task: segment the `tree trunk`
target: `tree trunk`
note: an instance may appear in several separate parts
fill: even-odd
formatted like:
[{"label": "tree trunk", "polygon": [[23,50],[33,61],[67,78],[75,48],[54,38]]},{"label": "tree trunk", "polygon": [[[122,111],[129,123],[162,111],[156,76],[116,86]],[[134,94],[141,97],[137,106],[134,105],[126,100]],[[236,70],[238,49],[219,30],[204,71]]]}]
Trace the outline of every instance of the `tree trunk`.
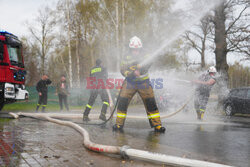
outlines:
[{"label": "tree trunk", "polygon": [[61,61],[63,65],[64,70],[67,76],[68,76],[68,71],[67,71],[65,63],[63,59],[62,54],[60,54]]},{"label": "tree trunk", "polygon": [[125,48],[124,49],[125,41],[125,1],[127,0],[122,0],[122,43],[121,56],[124,56]]},{"label": "tree trunk", "polygon": [[219,97],[218,102],[218,107],[221,107],[223,102],[223,98],[226,96],[228,84],[228,67],[229,69],[227,62],[227,46],[226,37],[225,18],[225,9],[224,2],[216,8],[215,13],[214,21],[215,27],[215,44],[216,46],[215,51],[216,63],[216,67],[221,76],[220,77],[217,81],[217,84],[218,82],[220,88],[218,93]]},{"label": "tree trunk", "polygon": [[45,73],[45,57],[44,44],[42,44],[42,61],[41,70],[43,76]]},{"label": "tree trunk", "polygon": [[205,43],[206,39],[205,38],[202,42],[201,55],[201,70],[204,70],[205,66]]},{"label": "tree trunk", "polygon": [[117,66],[115,67],[117,67],[116,71],[120,71],[120,59],[119,44],[119,6],[117,5],[119,5],[118,1],[120,0],[116,0],[116,45],[117,59],[117,63],[116,61]]},{"label": "tree trunk", "polygon": [[217,69],[223,76],[226,82],[228,82],[228,67],[229,69],[227,62],[227,44],[226,39],[225,20],[225,11],[224,3],[217,7],[217,8],[215,11],[215,20],[214,18],[215,26],[215,43],[216,47],[215,51],[216,61],[216,65]]},{"label": "tree trunk", "polygon": [[42,68],[41,66],[42,70],[42,75],[46,74],[45,73],[45,59],[46,55],[45,50],[45,38],[44,31],[45,31],[43,26],[42,31]]},{"label": "tree trunk", "polygon": [[79,49],[79,40],[81,39],[77,38],[76,41],[76,57],[77,71],[77,88],[80,88],[80,64]]},{"label": "tree trunk", "polygon": [[91,67],[95,66],[95,57],[93,47],[94,46],[90,45],[90,52],[91,62],[91,64],[92,62]]},{"label": "tree trunk", "polygon": [[71,45],[70,30],[70,20],[69,5],[69,0],[67,0],[67,13],[68,29],[68,46],[69,62],[69,85],[71,89],[72,85],[72,60],[71,56],[72,58],[71,53]]}]

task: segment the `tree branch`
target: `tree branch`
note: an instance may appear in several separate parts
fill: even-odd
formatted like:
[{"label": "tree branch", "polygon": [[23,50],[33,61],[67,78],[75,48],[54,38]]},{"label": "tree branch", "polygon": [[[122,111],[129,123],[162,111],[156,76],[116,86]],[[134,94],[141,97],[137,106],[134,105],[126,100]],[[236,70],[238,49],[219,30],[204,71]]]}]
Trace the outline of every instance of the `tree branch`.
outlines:
[{"label": "tree branch", "polygon": [[226,31],[226,35],[228,32],[235,24],[241,17],[243,13],[243,12],[249,7],[245,6],[238,16],[239,17],[236,17],[234,21],[231,23]]}]

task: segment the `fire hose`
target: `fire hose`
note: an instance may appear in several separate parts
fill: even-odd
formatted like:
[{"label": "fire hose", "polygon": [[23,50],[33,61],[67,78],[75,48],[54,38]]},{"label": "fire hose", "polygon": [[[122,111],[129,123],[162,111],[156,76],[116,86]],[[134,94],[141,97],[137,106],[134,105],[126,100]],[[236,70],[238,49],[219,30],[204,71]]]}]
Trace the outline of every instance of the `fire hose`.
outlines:
[{"label": "fire hose", "polygon": [[[204,161],[178,157],[162,154],[149,152],[147,151],[130,148],[129,146],[121,146],[123,147],[104,145],[95,143],[90,141],[89,134],[86,130],[77,124],[69,121],[64,121],[56,119],[50,117],[57,117],[66,118],[62,114],[48,113],[40,113],[42,114],[36,113],[35,114],[29,113],[8,113],[16,119],[22,116],[27,117],[38,119],[41,119],[61,125],[70,127],[74,129],[82,135],[83,139],[83,145],[88,149],[97,152],[103,153],[116,154],[120,155],[124,158],[131,158],[154,162],[165,164],[174,165],[187,166],[198,167],[202,166],[213,167],[229,167],[226,165]],[[172,116],[176,114],[182,110],[189,102],[192,98],[191,96],[187,101],[181,108],[174,112],[167,115],[160,117],[163,118],[167,118]],[[116,102],[115,106],[108,120],[101,124],[104,124],[109,121],[112,117],[116,108],[117,104],[118,103]],[[75,118],[79,118],[79,114],[71,114],[66,117],[68,117]],[[144,119],[144,117],[134,116],[130,116],[130,118]],[[121,92],[120,91],[117,102],[118,101]],[[94,124],[89,124],[92,125]]]},{"label": "fire hose", "polygon": [[[120,89],[117,100],[113,109],[112,110],[113,103],[111,95],[108,89],[107,91],[109,98],[109,99],[111,105],[112,103],[112,107],[110,104],[110,108],[111,113],[108,119],[105,121],[101,123],[84,123],[82,124],[89,125],[103,125],[105,124],[112,119],[118,104],[120,97],[120,96],[122,89]],[[185,103],[185,104],[178,109],[178,110],[167,115],[161,116],[162,119],[171,117],[172,116],[178,113],[184,109],[193,97],[192,95]],[[135,116],[127,116],[127,118],[141,119],[145,119],[147,117]],[[177,80],[180,81],[187,83],[191,83],[190,81],[186,80]],[[126,82],[126,78],[125,81],[123,82]]]},{"label": "fire hose", "polygon": [[84,128],[72,122],[55,119],[50,117],[45,114],[41,115],[38,115],[30,113],[8,113],[16,119],[22,116],[27,117],[38,119],[43,119],[48,121],[54,123],[61,125],[70,127],[74,129],[78,132],[80,133],[83,138],[83,145],[88,149],[92,151],[103,153],[116,154],[120,155],[124,158],[132,158],[153,162],[157,162],[157,163],[173,165],[185,166],[198,167],[202,166],[211,167],[228,167],[230,166],[226,165],[215,163],[204,161],[191,159],[172,156],[164,154],[155,153],[142,150],[134,149],[127,146],[126,145],[121,147],[98,144],[91,141],[90,142],[89,133]]}]

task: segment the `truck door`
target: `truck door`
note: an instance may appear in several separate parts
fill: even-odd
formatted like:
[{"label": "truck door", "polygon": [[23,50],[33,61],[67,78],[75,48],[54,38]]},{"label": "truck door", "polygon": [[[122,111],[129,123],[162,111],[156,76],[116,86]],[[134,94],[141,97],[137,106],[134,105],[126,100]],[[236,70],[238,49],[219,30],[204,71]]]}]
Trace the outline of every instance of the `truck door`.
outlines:
[{"label": "truck door", "polygon": [[0,41],[0,82],[4,82],[3,81],[5,78],[5,72],[3,67],[4,63],[3,61],[4,59],[4,45],[2,41]]},{"label": "truck door", "polygon": [[2,41],[0,41],[0,61],[3,61],[4,57],[3,58],[4,54],[4,45]]},{"label": "truck door", "polygon": [[4,45],[2,41],[0,39],[0,112],[4,105],[4,83],[3,85],[5,78],[5,71],[3,67],[4,53]]}]

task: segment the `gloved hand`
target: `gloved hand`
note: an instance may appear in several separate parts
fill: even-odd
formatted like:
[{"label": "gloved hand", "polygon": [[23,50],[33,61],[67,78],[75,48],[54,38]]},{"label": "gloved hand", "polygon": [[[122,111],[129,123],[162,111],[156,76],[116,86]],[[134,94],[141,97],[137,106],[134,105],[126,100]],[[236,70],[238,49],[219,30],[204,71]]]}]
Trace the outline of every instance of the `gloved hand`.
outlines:
[{"label": "gloved hand", "polygon": [[135,70],[134,73],[135,76],[138,77],[140,76],[140,71],[139,70]]},{"label": "gloved hand", "polygon": [[140,68],[138,64],[133,66],[132,66],[129,68],[130,72],[131,75],[135,77],[139,77],[140,75]]}]

